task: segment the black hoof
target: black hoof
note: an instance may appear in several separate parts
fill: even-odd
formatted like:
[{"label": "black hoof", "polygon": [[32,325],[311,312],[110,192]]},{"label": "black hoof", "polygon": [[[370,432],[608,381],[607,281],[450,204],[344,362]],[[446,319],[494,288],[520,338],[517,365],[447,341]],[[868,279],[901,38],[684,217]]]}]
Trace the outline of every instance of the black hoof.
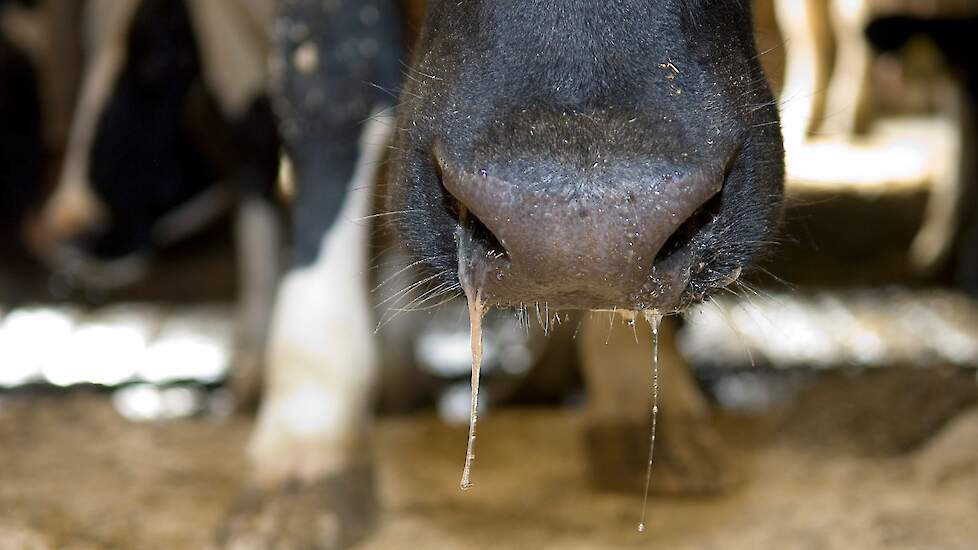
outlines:
[{"label": "black hoof", "polygon": [[[712,426],[705,420],[660,417],[657,431],[651,492],[656,494],[690,496],[703,496],[720,494],[731,489],[740,483],[742,476],[734,470],[731,462],[726,459],[726,453],[721,439]],[[599,489],[634,493],[643,491],[645,487],[650,437],[651,422],[624,421],[595,423],[587,429],[585,439],[590,475],[593,482]]]},{"label": "black hoof", "polygon": [[378,510],[372,469],[365,466],[350,469],[340,474],[309,483],[293,481],[270,490],[248,489],[239,497],[218,534],[218,547],[231,550],[303,549],[330,550],[347,548],[362,540],[371,533],[377,524]]}]

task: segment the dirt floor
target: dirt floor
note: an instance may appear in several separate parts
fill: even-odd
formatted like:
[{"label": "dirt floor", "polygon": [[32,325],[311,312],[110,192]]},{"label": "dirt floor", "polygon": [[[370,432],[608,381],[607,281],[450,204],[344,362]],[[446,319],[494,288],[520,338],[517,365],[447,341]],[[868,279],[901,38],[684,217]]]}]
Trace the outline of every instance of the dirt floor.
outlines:
[{"label": "dirt floor", "polygon": [[[601,494],[588,486],[581,436],[583,417],[574,410],[508,410],[487,416],[481,425],[475,489],[462,495],[457,487],[465,440],[464,428],[444,426],[429,416],[384,419],[377,430],[384,509],[382,529],[361,547],[368,549],[560,548],[885,549],[970,549],[978,547],[978,410],[965,408],[975,397],[973,373],[946,379],[933,388],[950,399],[901,400],[901,388],[926,386],[913,378],[897,382],[834,376],[800,395],[787,410],[753,417],[723,417],[720,425],[748,478],[743,487],[722,498],[696,499],[655,498],[651,504],[649,532],[635,532],[642,501],[638,495]],[[105,397],[85,395],[34,400],[6,398],[0,402],[0,549],[207,548],[213,530],[236,495],[244,465],[241,452],[250,426],[246,418],[200,419],[154,424],[131,424],[120,418]],[[888,404],[874,404],[873,393],[893,396]],[[919,443],[922,432],[937,434]]]}]

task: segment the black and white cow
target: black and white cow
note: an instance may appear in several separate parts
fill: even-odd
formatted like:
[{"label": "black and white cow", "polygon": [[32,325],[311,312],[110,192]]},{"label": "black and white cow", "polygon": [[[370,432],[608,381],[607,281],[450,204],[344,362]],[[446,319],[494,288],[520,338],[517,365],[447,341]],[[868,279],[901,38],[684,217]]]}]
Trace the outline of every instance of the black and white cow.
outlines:
[{"label": "black and white cow", "polygon": [[[277,136],[265,96],[265,64],[267,36],[252,37],[244,31],[256,18],[272,16],[269,2],[219,2],[143,0],[89,0],[84,25],[87,50],[86,68],[59,183],[42,209],[32,232],[35,248],[58,265],[66,264],[65,256],[92,261],[93,266],[130,257],[183,231],[170,222],[175,210],[192,202],[202,203],[218,180],[231,180],[243,184],[245,195],[268,195],[277,173]],[[94,270],[91,283],[109,286],[126,282],[124,270]],[[122,278],[113,282],[113,273]]]},{"label": "black and white cow", "polygon": [[[706,0],[433,0],[430,5],[409,66],[401,68],[400,7],[394,0],[288,0],[282,3],[276,31],[276,107],[297,187],[295,263],[281,283],[269,341],[267,385],[251,447],[256,489],[241,505],[223,533],[226,543],[267,547],[343,546],[367,533],[375,515],[367,431],[377,370],[366,283],[368,224],[375,194],[383,195],[409,250],[447,286],[457,288],[466,277],[490,305],[509,308],[545,303],[545,310],[569,309],[677,312],[734,282],[768,240],[779,221],[782,201],[783,157],[776,106],[757,58],[749,2]],[[382,166],[388,174],[386,187],[378,193],[372,184]],[[626,376],[629,394],[646,385],[642,376]],[[644,370],[606,360],[602,370]],[[399,104],[384,92],[403,84]]]},{"label": "black and white cow", "polygon": [[82,287],[114,288],[137,281],[145,272],[154,249],[182,239],[231,206],[237,206],[236,230],[241,270],[241,329],[237,359],[241,395],[246,397],[257,391],[258,366],[278,271],[280,213],[274,195],[281,147],[267,92],[267,60],[275,4],[269,0],[87,0],[81,23],[86,63],[60,175],[53,191],[28,225],[27,236],[32,247],[58,274]]},{"label": "black and white cow", "polygon": [[[730,284],[746,269],[778,224],[782,200],[783,156],[776,108],[753,46],[750,2],[714,0],[431,0],[410,63],[404,64],[404,7],[399,0],[281,0],[272,39],[239,40],[262,32],[260,21],[272,21],[266,0],[93,0],[95,40],[61,182],[40,219],[39,248],[56,257],[66,241],[90,254],[125,257],[153,238],[153,223],[139,227],[132,218],[155,220],[221,175],[222,149],[247,150],[253,133],[217,131],[221,125],[200,124],[215,103],[221,121],[248,120],[270,82],[273,106],[294,181],[292,265],[279,284],[268,337],[264,394],[249,452],[253,463],[251,486],[222,529],[222,542],[233,548],[346,546],[368,533],[377,516],[367,432],[379,367],[367,280],[370,219],[382,197],[381,214],[395,220],[406,247],[444,289],[457,289],[464,276],[491,306],[562,309],[676,312]],[[621,348],[604,354],[586,334],[582,337],[588,382],[597,408],[612,412],[591,443],[611,446],[624,423],[644,428],[647,418],[615,418],[623,402],[645,402],[646,365],[621,365]],[[688,390],[679,403],[663,406],[666,432],[678,439],[701,407]],[[233,179],[267,182],[267,164],[258,157],[229,171]],[[251,221],[242,232],[271,249],[267,223]],[[243,220],[268,220],[261,191],[244,211]],[[199,110],[185,111],[200,79],[216,97],[192,102]],[[271,79],[264,74],[262,43],[270,44]],[[693,387],[688,375],[669,373],[673,386]],[[245,246],[255,270],[264,273],[260,254]],[[105,232],[113,219],[124,224],[120,236]],[[101,218],[103,231],[79,241]],[[161,188],[173,191],[156,197],[144,190]],[[177,48],[167,35],[189,38]],[[374,186],[383,171],[387,187]]]}]

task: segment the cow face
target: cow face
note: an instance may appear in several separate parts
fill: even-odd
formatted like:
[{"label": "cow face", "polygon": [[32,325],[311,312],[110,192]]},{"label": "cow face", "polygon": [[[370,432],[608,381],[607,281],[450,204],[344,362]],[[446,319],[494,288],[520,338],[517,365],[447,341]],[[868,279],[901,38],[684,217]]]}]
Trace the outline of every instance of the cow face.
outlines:
[{"label": "cow face", "polygon": [[709,0],[619,0],[599,2],[580,0],[433,0],[404,88],[391,187],[391,210],[403,212],[403,231],[409,248],[446,279],[468,278],[488,302],[505,307],[536,302],[567,308],[675,311],[734,281],[778,225],[782,200],[783,156],[776,108],[757,58],[749,2]]}]

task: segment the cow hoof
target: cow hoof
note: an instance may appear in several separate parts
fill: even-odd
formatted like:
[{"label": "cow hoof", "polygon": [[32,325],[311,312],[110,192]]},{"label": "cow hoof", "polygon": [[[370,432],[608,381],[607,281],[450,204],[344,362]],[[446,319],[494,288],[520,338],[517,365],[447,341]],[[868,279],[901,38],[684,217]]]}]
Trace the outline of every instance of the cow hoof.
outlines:
[{"label": "cow hoof", "polygon": [[314,482],[291,481],[272,489],[249,488],[239,497],[218,534],[218,547],[230,550],[304,549],[330,550],[350,547],[369,535],[376,525],[378,512],[372,472],[369,467],[360,467]]},{"label": "cow hoof", "polygon": [[[701,419],[660,417],[656,437],[653,472],[650,490],[654,494],[685,496],[704,496],[720,494],[739,485],[743,477],[726,458],[725,448],[719,435],[707,421]],[[633,493],[643,491],[646,483],[651,423],[625,420],[595,423],[587,429],[585,438],[591,479],[599,489]]]}]

